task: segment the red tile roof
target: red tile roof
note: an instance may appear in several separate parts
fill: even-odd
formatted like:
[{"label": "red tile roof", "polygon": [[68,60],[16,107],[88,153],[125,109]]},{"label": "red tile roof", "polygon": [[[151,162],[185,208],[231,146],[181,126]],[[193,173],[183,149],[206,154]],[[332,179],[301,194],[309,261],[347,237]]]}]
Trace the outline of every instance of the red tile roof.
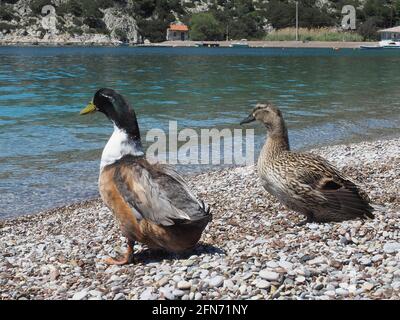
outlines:
[{"label": "red tile roof", "polygon": [[169,28],[172,31],[188,31],[188,27],[186,25],[182,24],[171,24]]}]

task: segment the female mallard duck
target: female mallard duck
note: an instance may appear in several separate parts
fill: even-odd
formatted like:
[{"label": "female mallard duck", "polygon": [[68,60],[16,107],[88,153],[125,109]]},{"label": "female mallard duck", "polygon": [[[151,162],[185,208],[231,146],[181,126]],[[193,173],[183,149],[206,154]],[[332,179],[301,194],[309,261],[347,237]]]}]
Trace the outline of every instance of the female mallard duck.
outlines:
[{"label": "female mallard duck", "polygon": [[313,154],[293,152],[290,151],[287,129],[280,110],[270,104],[258,104],[251,113],[241,124],[249,123],[258,120],[266,126],[268,136],[260,154],[258,161],[257,169],[264,188],[290,209],[301,213],[307,217],[303,224],[309,222],[324,222],[349,220],[357,218],[374,218],[373,209],[370,205],[368,196],[363,192],[357,186],[323,158]]},{"label": "female mallard duck", "polygon": [[95,93],[93,101],[86,108],[81,111],[82,115],[98,111],[103,112],[114,125],[114,132],[103,150],[100,167],[99,186],[100,195],[107,206],[113,213],[119,222],[122,232],[128,241],[128,250],[123,259],[119,260],[108,258],[105,262],[111,264],[125,264],[132,261],[134,241],[138,241],[147,245],[151,248],[162,249],[173,252],[180,252],[194,247],[211,218],[210,210],[201,201],[197,200],[181,176],[166,166],[158,164],[150,164],[145,158],[141,142],[139,129],[135,113],[124,97],[111,89],[100,89]]}]

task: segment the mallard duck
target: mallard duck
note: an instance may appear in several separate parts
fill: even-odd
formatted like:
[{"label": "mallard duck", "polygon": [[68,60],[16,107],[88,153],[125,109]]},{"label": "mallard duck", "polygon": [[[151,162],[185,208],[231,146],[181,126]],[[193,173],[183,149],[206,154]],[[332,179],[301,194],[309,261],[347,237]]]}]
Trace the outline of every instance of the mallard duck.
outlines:
[{"label": "mallard duck", "polygon": [[150,248],[161,249],[172,252],[181,252],[194,247],[199,240],[204,229],[211,220],[210,208],[196,198],[182,177],[168,166],[159,164],[151,164],[146,160],[141,141],[139,128],[135,113],[123,96],[111,89],[103,88],[96,92],[92,102],[79,113],[83,115],[99,111],[103,113],[114,125],[114,132],[103,150],[101,159],[99,181],[99,189],[102,200],[113,213],[120,225],[121,231],[128,241],[128,249],[123,258],[118,260],[111,258],[106,259],[105,263],[121,265],[133,262],[133,247],[136,240],[145,244]]},{"label": "mallard duck", "polygon": [[257,168],[258,174],[265,189],[287,207],[306,216],[306,220],[299,225],[311,222],[328,222],[349,220],[357,218],[374,218],[373,209],[370,205],[368,196],[346,176],[341,173],[331,164],[322,157],[308,153],[292,152],[289,145],[288,132],[281,111],[271,104],[257,104],[251,114],[240,124],[245,124],[258,120],[266,126],[267,132],[267,139],[258,158]]}]

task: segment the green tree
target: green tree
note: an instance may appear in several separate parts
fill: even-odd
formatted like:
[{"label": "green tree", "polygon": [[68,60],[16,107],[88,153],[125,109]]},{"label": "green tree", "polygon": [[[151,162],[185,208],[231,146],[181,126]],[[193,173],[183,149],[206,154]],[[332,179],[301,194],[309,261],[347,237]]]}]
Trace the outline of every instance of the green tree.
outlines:
[{"label": "green tree", "polygon": [[363,41],[372,40],[378,40],[379,36],[377,32],[378,27],[377,26],[380,21],[379,18],[375,17],[371,17],[361,24],[358,30],[358,33],[363,37]]},{"label": "green tree", "polygon": [[261,1],[259,5],[255,0],[216,0],[210,2],[209,11],[221,25],[224,30],[224,38],[229,37],[230,39],[251,38],[260,38],[264,35],[265,5]]},{"label": "green tree", "polygon": [[12,6],[11,6],[4,4],[0,4],[0,20],[10,21],[16,18],[15,13]]},{"label": "green tree", "polygon": [[[103,12],[99,9],[105,9],[113,6],[114,2],[111,0],[70,0],[62,4],[61,4],[57,10],[58,14],[71,14],[78,17],[95,18],[99,19],[103,17]],[[41,1],[46,1],[44,0],[38,0]]]},{"label": "green tree", "polygon": [[34,0],[30,2],[30,7],[33,13],[40,16],[42,8],[46,5],[52,5],[52,4],[51,0]]},{"label": "green tree", "polygon": [[189,25],[190,27],[190,38],[195,41],[216,40],[223,40],[224,32],[223,28],[219,22],[212,13],[208,12],[199,13],[195,14],[191,17]]},{"label": "green tree", "polygon": [[291,27],[295,26],[295,5],[286,1],[278,0],[270,0],[265,6],[266,14],[265,14],[268,21],[275,28],[279,29],[287,27]]},{"label": "green tree", "polygon": [[400,24],[400,0],[396,0],[394,4],[395,15],[396,17],[396,22],[395,20],[396,25]]},{"label": "green tree", "polygon": [[119,40],[123,42],[127,42],[128,40],[126,31],[122,29],[116,29],[115,31],[115,35]]},{"label": "green tree", "polygon": [[335,24],[335,21],[328,12],[328,7],[325,3],[323,6],[318,6],[318,0],[299,0],[299,27],[312,28],[332,26]]},{"label": "green tree", "polygon": [[377,28],[385,28],[392,27],[395,21],[395,17],[394,16],[395,12],[393,4],[391,0],[367,0],[364,6],[363,10],[364,20],[366,21],[368,20],[373,21],[369,18],[374,18],[374,22]]}]

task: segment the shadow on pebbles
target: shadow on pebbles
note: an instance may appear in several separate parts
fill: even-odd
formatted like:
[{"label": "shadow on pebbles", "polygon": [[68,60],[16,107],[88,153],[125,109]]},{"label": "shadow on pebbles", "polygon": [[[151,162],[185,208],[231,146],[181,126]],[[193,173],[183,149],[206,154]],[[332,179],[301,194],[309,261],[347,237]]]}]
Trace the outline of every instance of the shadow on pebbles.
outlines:
[{"label": "shadow on pebbles", "polygon": [[193,251],[178,255],[151,251],[140,244],[136,244],[137,264],[125,266],[107,266],[100,261],[107,256],[118,256],[125,247],[125,243],[109,211],[97,199],[33,215],[0,222],[0,299],[207,299],[400,299],[400,201],[398,193],[400,184],[400,139],[387,140],[321,148],[311,151],[326,157],[350,176],[367,191],[377,208],[376,219],[364,222],[360,221],[326,224],[310,224],[300,227],[294,225],[304,218],[287,210],[261,188],[254,167],[241,167],[210,172],[188,177],[189,184],[205,202],[211,205],[214,219],[205,231],[199,244]]}]

